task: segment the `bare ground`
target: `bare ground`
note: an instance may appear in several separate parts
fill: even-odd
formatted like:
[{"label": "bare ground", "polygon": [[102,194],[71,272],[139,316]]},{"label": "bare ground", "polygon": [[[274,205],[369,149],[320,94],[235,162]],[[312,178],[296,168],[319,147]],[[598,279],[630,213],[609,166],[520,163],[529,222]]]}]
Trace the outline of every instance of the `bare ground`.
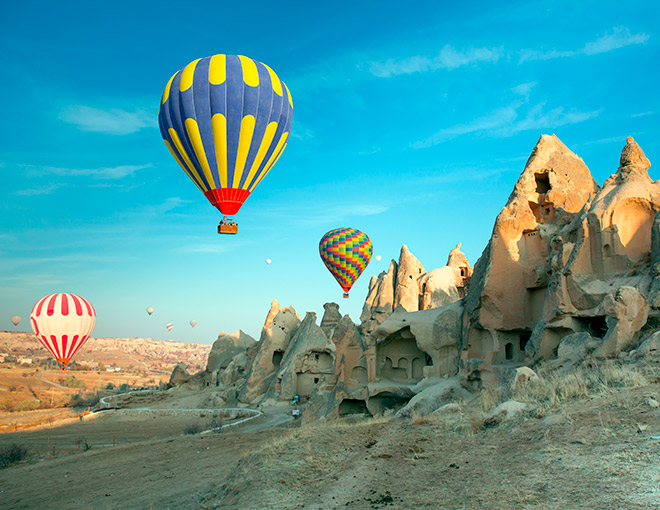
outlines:
[{"label": "bare ground", "polygon": [[[660,441],[649,438],[660,434],[660,411],[647,404],[649,397],[658,398],[659,384],[619,390],[598,397],[566,404],[549,420],[530,416],[483,430],[459,414],[449,420],[346,420],[296,429],[281,428],[286,418],[284,410],[268,414],[243,430],[198,436],[181,435],[182,422],[161,423],[162,438],[142,440],[113,447],[94,446],[89,451],[53,457],[38,452],[25,462],[0,471],[0,508],[187,509],[370,509],[374,508],[407,509],[660,509]],[[99,420],[59,428],[61,434],[75,439],[83,426],[97,426],[99,431],[118,427],[137,436],[149,428],[142,422],[119,423],[110,415],[106,424]],[[0,435],[1,445],[28,440],[28,433]],[[33,431],[44,441],[48,431]],[[638,433],[638,424],[648,428]]]}]

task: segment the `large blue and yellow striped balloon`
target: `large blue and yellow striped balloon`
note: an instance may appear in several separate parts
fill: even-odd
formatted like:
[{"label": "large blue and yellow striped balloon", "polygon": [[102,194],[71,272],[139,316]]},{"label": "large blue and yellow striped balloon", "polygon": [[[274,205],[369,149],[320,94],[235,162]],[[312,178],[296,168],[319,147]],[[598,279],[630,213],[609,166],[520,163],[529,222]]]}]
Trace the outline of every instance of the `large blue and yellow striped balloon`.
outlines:
[{"label": "large blue and yellow striped balloon", "polygon": [[193,61],[174,75],[166,85],[159,110],[159,126],[166,145],[181,167],[212,204],[224,214],[235,214],[254,189],[263,179],[280,156],[286,145],[292,122],[292,100],[288,88],[269,66],[244,56],[226,55],[216,55]]}]

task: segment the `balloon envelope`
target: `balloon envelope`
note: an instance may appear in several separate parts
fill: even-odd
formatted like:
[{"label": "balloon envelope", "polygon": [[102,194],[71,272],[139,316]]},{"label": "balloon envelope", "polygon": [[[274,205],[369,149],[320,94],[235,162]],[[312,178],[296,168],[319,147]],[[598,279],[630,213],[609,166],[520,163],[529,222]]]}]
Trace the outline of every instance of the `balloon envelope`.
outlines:
[{"label": "balloon envelope", "polygon": [[167,325],[166,323],[166,327],[170,332],[173,328],[173,324],[172,323],[168,323]]},{"label": "balloon envelope", "polygon": [[146,312],[150,315],[154,312],[154,308],[152,307],[147,307]]},{"label": "balloon envelope", "polygon": [[270,265],[272,261],[270,260],[272,259],[266,259],[266,264],[269,265]]},{"label": "balloon envelope", "polygon": [[94,308],[86,299],[74,294],[59,293],[42,297],[33,307],[30,318],[32,328],[36,336],[57,361],[65,367],[73,356],[88,339],[95,327],[96,315]]},{"label": "balloon envelope", "polygon": [[13,317],[12,315],[11,320],[15,327],[16,326],[20,323],[22,319],[20,316],[16,315],[14,316]]},{"label": "balloon envelope", "polygon": [[292,120],[292,100],[288,88],[269,66],[244,56],[222,54],[195,60],[173,75],[165,87],[160,106],[158,119],[161,134],[170,152],[189,177],[212,204],[226,215],[234,215],[279,158],[288,141]]},{"label": "balloon envelope", "polygon": [[382,258],[381,255],[378,255],[375,257],[377,261],[381,261]]},{"label": "balloon envelope", "polygon": [[195,328],[194,327],[196,326],[197,322],[196,320],[191,320],[190,323],[191,327]]},{"label": "balloon envelope", "polygon": [[327,232],[322,238],[319,244],[319,252],[324,263],[343,289],[346,297],[350,289],[368,264],[371,258],[373,250],[372,244],[368,236],[359,230],[351,228],[339,228]]}]

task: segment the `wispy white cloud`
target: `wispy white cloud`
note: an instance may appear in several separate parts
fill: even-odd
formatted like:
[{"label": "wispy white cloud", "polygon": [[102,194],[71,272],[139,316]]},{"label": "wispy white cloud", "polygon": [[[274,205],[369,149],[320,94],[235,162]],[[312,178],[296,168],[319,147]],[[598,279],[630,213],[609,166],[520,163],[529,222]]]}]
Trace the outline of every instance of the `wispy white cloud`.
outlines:
[{"label": "wispy white cloud", "polygon": [[465,123],[441,129],[426,139],[412,143],[412,148],[418,149],[422,148],[426,148],[463,135],[478,132],[483,132],[513,124],[518,115],[516,111],[516,105],[511,105],[493,111],[486,115]]},{"label": "wispy white cloud", "polygon": [[589,56],[608,52],[628,46],[646,43],[649,39],[649,35],[644,33],[632,34],[627,27],[615,27],[612,31],[607,33],[595,40],[587,43],[581,48],[576,50],[532,50],[526,49],[519,52],[520,57],[519,62],[545,60],[578,56],[583,55]]},{"label": "wispy white cloud", "polygon": [[536,86],[537,82],[527,82],[518,85],[510,89],[516,94],[522,96],[526,99],[528,99],[531,93],[532,89]]},{"label": "wispy white cloud", "polygon": [[631,115],[631,118],[636,118],[651,115],[655,114],[654,113],[653,111],[649,111],[645,112],[634,114]]},{"label": "wispy white cloud", "polygon": [[474,133],[487,136],[502,138],[512,136],[522,131],[546,129],[551,130],[557,127],[582,122],[600,114],[601,110],[585,112],[575,111],[565,111],[563,107],[554,108],[548,111],[544,111],[545,103],[541,103],[533,106],[526,111],[522,117],[519,112],[527,102],[518,101],[469,122],[442,129],[425,139],[412,143],[411,147],[417,149],[430,147],[459,136]]},{"label": "wispy white cloud", "polygon": [[626,142],[626,135],[618,135],[620,136],[615,136],[599,139],[594,140],[590,140],[583,142],[572,144],[572,147],[579,147],[597,144],[615,143],[619,143],[623,146]]},{"label": "wispy white cloud", "polygon": [[370,203],[354,204],[337,205],[329,207],[310,207],[299,216],[299,222],[304,225],[321,225],[329,223],[335,223],[344,221],[354,217],[361,217],[378,215],[386,212],[389,208],[385,205]]},{"label": "wispy white cloud", "polygon": [[157,123],[152,113],[145,110],[129,111],[118,109],[112,109],[104,110],[82,105],[75,105],[64,109],[60,112],[59,119],[67,123],[77,126],[80,130],[90,132],[97,132],[115,135],[127,135],[148,127],[157,127]]},{"label": "wispy white cloud", "polygon": [[358,155],[370,155],[375,154],[382,151],[382,147],[375,147],[375,148],[357,152]]},{"label": "wispy white cloud", "polygon": [[452,70],[461,67],[487,62],[495,63],[505,54],[502,47],[487,48],[487,47],[458,50],[449,45],[445,45],[437,56],[431,57],[419,55],[397,60],[389,59],[384,62],[371,62],[369,70],[375,76],[385,78],[400,75],[434,71],[441,69]]},{"label": "wispy white cloud", "polygon": [[105,167],[93,169],[80,169],[57,167],[29,165],[22,165],[23,167],[31,170],[38,174],[50,174],[68,177],[76,177],[81,176],[90,177],[97,179],[115,180],[130,176],[141,170],[154,167],[152,164],[145,164],[143,165],[124,165],[113,167]]},{"label": "wispy white cloud", "polygon": [[62,186],[59,184],[54,183],[46,185],[28,188],[17,190],[14,194],[22,196],[27,196],[46,195],[54,193],[57,189]]}]

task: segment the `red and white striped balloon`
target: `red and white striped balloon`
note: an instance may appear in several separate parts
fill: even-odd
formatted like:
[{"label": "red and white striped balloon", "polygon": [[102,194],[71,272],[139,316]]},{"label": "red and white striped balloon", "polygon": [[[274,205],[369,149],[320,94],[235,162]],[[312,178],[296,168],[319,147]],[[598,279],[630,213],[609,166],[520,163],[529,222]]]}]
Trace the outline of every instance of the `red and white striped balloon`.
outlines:
[{"label": "red and white striped balloon", "polygon": [[95,327],[96,315],[94,308],[86,299],[74,294],[58,293],[43,297],[34,305],[30,317],[32,328],[36,336],[51,353],[55,359],[65,367],[76,352],[88,339]]}]

